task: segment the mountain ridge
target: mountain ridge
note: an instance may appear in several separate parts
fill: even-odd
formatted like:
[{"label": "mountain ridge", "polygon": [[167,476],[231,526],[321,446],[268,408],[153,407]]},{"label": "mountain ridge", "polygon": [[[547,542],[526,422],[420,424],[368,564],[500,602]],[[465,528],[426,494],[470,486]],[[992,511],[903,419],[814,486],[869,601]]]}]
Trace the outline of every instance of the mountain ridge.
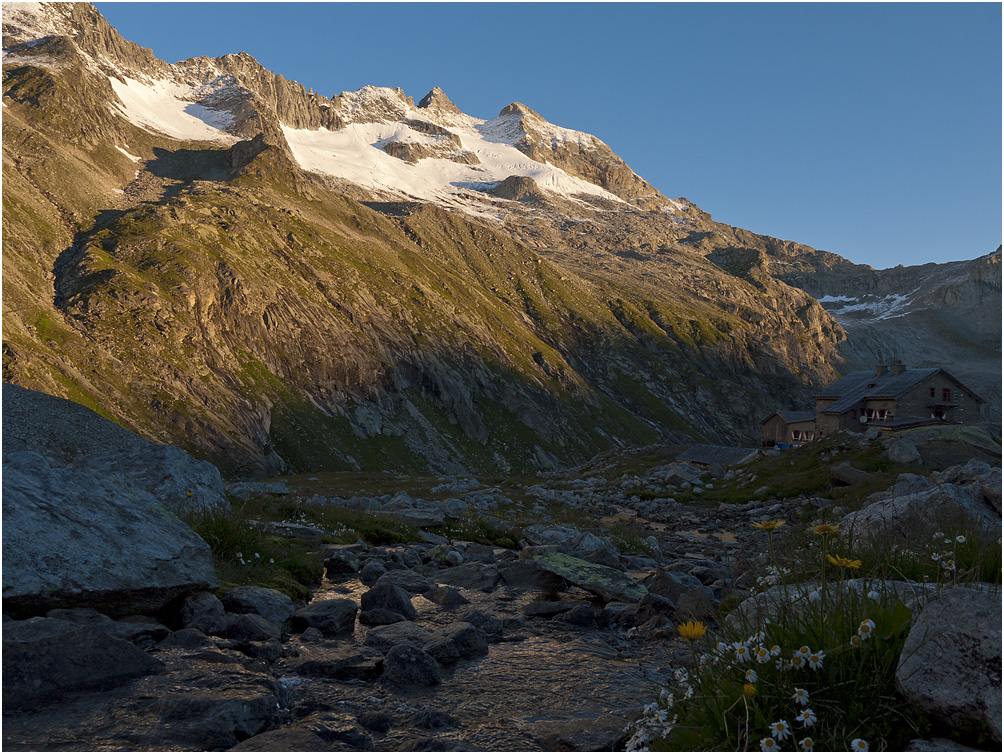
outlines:
[{"label": "mountain ridge", "polygon": [[[546,469],[580,461],[608,447],[672,440],[755,441],[759,417],[778,407],[797,408],[849,364],[846,331],[815,298],[772,272],[785,252],[810,258],[815,250],[717,223],[686,199],[666,200],[595,137],[548,124],[526,106],[511,104],[492,122],[464,116],[441,90],[433,90],[417,105],[401,91],[371,87],[327,99],[268,71],[245,53],[166,64],[120,37],[90,5],[31,9],[45,36],[32,38],[24,13],[4,5],[4,379],[80,401],[155,440],[174,442],[236,474],[258,476],[285,469],[376,468],[492,473]],[[320,149],[315,139],[370,128],[351,156],[393,166],[396,177],[433,166],[433,176],[481,175],[492,180],[448,180],[418,197],[391,180],[374,185],[346,178],[344,154],[328,175],[305,169],[296,150]]]}]

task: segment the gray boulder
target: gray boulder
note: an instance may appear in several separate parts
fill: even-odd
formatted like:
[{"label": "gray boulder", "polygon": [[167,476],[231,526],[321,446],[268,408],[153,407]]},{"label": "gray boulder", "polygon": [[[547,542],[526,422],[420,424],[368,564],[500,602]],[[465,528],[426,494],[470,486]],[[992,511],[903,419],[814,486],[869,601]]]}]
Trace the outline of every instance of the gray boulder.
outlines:
[{"label": "gray boulder", "polygon": [[535,562],[542,568],[586,590],[594,593],[609,601],[637,602],[648,592],[644,586],[617,569],[592,563],[561,552],[550,552],[532,556]]},{"label": "gray boulder", "polygon": [[212,635],[225,635],[229,620],[222,602],[213,594],[206,591],[188,596],[181,605],[180,618],[183,627],[196,629],[205,634]]},{"label": "gray boulder", "polygon": [[387,584],[397,587],[412,594],[423,594],[433,587],[433,582],[420,574],[411,570],[396,570],[388,572],[380,577],[376,582],[376,586],[381,586]]},{"label": "gray boulder", "polygon": [[437,585],[421,595],[426,599],[441,606],[443,609],[454,609],[469,604],[471,602],[456,589],[448,586]]},{"label": "gray boulder", "polygon": [[26,451],[40,453],[54,467],[72,467],[93,471],[96,475],[115,474],[142,490],[153,496],[162,505],[175,512],[227,505],[222,479],[217,468],[208,462],[199,460],[177,447],[153,443],[107,419],[80,404],[8,383],[3,383],[3,456]]},{"label": "gray boulder", "polygon": [[59,701],[69,692],[113,688],[139,677],[165,671],[164,665],[130,642],[109,635],[96,626],[48,618],[34,618],[24,621],[10,621],[3,625],[3,705],[5,710],[30,709],[42,704]]},{"label": "gray boulder", "polygon": [[3,464],[3,598],[5,609],[13,615],[35,613],[58,607],[92,607],[112,616],[155,612],[185,594],[216,588],[217,582],[209,546],[153,495],[125,474],[93,469],[84,463],[58,469],[37,452],[4,453]]},{"label": "gray boulder", "polygon": [[388,625],[408,620],[405,616],[400,613],[381,608],[367,610],[359,613],[359,622],[364,625],[373,626],[377,626]]},{"label": "gray boulder", "polygon": [[128,641],[143,649],[148,649],[169,636],[170,630],[161,624],[151,620],[131,620],[117,621],[90,608],[74,608],[72,609],[55,609],[48,612],[45,617],[57,620],[68,621],[82,625],[89,625],[113,637]]},{"label": "gray boulder", "polygon": [[897,495],[894,488],[885,496],[869,498],[870,504],[857,511],[847,514],[840,522],[841,531],[848,533],[856,539],[881,542],[886,545],[911,541],[918,533],[930,531],[932,527],[941,528],[968,524],[980,526],[986,533],[987,539],[996,539],[1001,533],[1001,515],[984,499],[975,485],[960,485],[930,481],[926,488],[906,495]]},{"label": "gray boulder", "polygon": [[356,616],[358,608],[352,599],[335,599],[316,601],[297,611],[292,621],[293,630],[301,632],[311,627],[316,629],[326,636],[333,636],[350,632],[354,629]]},{"label": "gray boulder", "polygon": [[403,622],[371,629],[367,634],[364,640],[365,645],[381,651],[387,651],[399,644],[409,643],[418,646],[424,645],[432,635],[430,631],[410,622]]},{"label": "gray boulder", "polygon": [[277,626],[281,627],[294,616],[295,610],[292,600],[285,594],[276,590],[257,586],[244,586],[234,588],[226,591],[221,599],[223,607],[229,612],[243,615],[250,614],[259,616]]},{"label": "gray boulder", "polygon": [[997,744],[1001,744],[1002,660],[1001,595],[964,588],[954,588],[946,591],[924,608],[908,634],[896,672],[897,685],[902,694],[913,704],[948,726],[976,733],[984,729]]},{"label": "gray boulder", "polygon": [[281,636],[281,630],[279,626],[257,614],[248,613],[232,617],[227,628],[226,637],[241,642],[263,642],[273,640],[279,640]]},{"label": "gray boulder", "polygon": [[495,565],[472,562],[437,571],[434,577],[439,583],[469,589],[489,592],[495,588],[501,578],[499,568]]},{"label": "gray boulder", "polygon": [[384,660],[384,673],[387,678],[402,687],[429,687],[441,684],[442,678],[439,664],[433,657],[421,649],[413,645],[405,643],[396,645],[389,651]]},{"label": "gray boulder", "polygon": [[382,576],[388,572],[384,562],[378,559],[372,559],[359,571],[359,578],[362,583],[367,586],[373,586]]},{"label": "gray boulder", "polygon": [[360,601],[360,605],[363,611],[384,610],[399,614],[410,620],[417,618],[417,611],[412,604],[410,596],[406,591],[392,584],[380,581],[373,588],[362,594]]},{"label": "gray boulder", "polygon": [[920,464],[922,459],[916,445],[909,438],[897,437],[893,436],[887,445],[884,453],[885,457],[896,464],[909,465]]}]

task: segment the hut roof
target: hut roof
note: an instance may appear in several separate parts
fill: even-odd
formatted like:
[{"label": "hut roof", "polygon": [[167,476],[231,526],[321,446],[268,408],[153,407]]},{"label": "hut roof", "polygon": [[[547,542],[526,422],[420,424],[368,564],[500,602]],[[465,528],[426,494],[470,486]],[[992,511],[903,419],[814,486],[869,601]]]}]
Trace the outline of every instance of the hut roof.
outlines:
[{"label": "hut roof", "polygon": [[676,460],[690,462],[705,465],[718,464],[723,466],[738,465],[753,459],[760,454],[760,449],[707,445],[695,445],[678,455]]}]

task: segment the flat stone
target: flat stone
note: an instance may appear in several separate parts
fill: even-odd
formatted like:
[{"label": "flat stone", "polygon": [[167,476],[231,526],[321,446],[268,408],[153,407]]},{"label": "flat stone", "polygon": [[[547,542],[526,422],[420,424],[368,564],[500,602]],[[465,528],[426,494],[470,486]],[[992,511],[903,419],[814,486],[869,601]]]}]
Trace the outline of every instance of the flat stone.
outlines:
[{"label": "flat stone", "polygon": [[421,647],[430,637],[432,632],[411,622],[403,622],[371,629],[367,634],[364,640],[364,644],[382,651],[387,651],[401,643],[411,643]]},{"label": "flat stone", "polygon": [[3,705],[5,710],[30,709],[46,703],[58,702],[68,693],[73,691],[110,689],[143,676],[163,672],[165,665],[130,642],[109,635],[95,626],[66,621],[38,617],[23,621],[13,621],[3,624]]},{"label": "flat stone", "polygon": [[619,570],[605,566],[589,563],[581,559],[562,553],[554,553],[539,555],[534,561],[542,568],[553,573],[586,590],[595,593],[607,600],[614,600],[628,602],[638,602],[647,592],[645,587]]},{"label": "flat stone", "polygon": [[499,569],[496,565],[472,562],[437,571],[434,578],[441,584],[488,592],[495,588],[500,579]]},{"label": "flat stone", "polygon": [[377,580],[376,585],[389,584],[412,594],[422,594],[426,592],[434,586],[433,582],[428,578],[411,570],[394,570],[386,573]]},{"label": "flat stone", "polygon": [[291,673],[302,676],[343,680],[372,680],[380,676],[383,669],[383,654],[379,651],[369,647],[347,644],[325,642],[300,647],[300,657],[288,661],[286,666]]}]

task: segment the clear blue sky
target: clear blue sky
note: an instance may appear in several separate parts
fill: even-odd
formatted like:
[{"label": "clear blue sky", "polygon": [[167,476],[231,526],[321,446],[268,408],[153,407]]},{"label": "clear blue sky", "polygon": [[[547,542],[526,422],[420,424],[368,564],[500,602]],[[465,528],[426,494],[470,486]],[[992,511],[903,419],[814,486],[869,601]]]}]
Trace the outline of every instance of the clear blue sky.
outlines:
[{"label": "clear blue sky", "polygon": [[635,171],[672,199],[683,195],[722,222],[831,251],[878,268],[976,257],[996,249],[1002,236],[1002,6],[998,4],[550,4],[98,3],[97,7],[122,34],[168,61],[246,50],[268,68],[328,96],[369,84],[402,88],[417,100],[437,85],[466,113],[488,119],[513,100],[523,102],[556,124],[594,134],[611,146]]}]

